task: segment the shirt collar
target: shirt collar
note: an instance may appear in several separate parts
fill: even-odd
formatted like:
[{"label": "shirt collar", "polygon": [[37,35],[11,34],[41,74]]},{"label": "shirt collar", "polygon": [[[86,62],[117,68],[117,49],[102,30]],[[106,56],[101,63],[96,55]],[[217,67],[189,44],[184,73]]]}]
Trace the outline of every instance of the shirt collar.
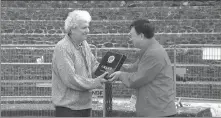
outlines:
[{"label": "shirt collar", "polygon": [[156,45],[159,45],[159,42],[155,40],[151,43],[151,44],[147,46],[142,48],[140,51],[140,56],[142,57],[144,54],[145,53],[150,50],[157,48],[160,48]]},{"label": "shirt collar", "polygon": [[72,40],[70,36],[67,34],[65,35],[66,39],[67,39],[72,43],[77,50],[78,50],[83,46],[83,42],[82,42],[78,45],[73,41],[75,40]]}]

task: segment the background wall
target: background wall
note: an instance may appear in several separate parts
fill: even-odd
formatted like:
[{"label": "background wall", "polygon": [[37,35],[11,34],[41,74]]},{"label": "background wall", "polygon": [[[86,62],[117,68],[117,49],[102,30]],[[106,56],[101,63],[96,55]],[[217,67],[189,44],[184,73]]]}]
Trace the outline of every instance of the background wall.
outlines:
[{"label": "background wall", "polygon": [[[128,59],[126,63],[130,63],[134,61],[137,53],[128,37],[129,28],[128,27],[133,20],[141,18],[149,19],[153,23],[156,28],[156,39],[166,48],[172,63],[174,63],[174,44],[221,44],[221,1],[217,0],[211,1],[172,1],[158,0],[156,1],[1,1],[1,25],[2,62],[3,66],[1,71],[2,75],[1,91],[1,95],[8,99],[7,96],[51,96],[51,86],[42,86],[46,83],[50,83],[51,79],[51,59],[53,51],[53,47],[56,43],[64,37],[63,31],[64,22],[69,12],[75,9],[82,9],[87,10],[92,14],[92,19],[88,41],[91,44],[99,48],[98,55],[99,60],[107,50],[114,50],[128,55]],[[221,99],[221,93],[220,77],[221,72],[219,66],[202,66],[188,65],[181,68],[186,68],[187,75],[186,79],[182,78],[177,81],[177,97],[205,98],[216,99]],[[208,61],[202,60],[202,50],[192,50],[186,51],[182,49],[177,52],[176,61],[180,63],[193,64],[221,64],[220,60],[216,61]],[[117,82],[112,90],[115,97],[130,97],[134,91]],[[35,49],[33,46],[17,47],[24,44],[31,45],[36,44]],[[42,64],[36,64],[36,59],[42,59]],[[45,44],[52,46],[52,47],[43,47]],[[126,49],[120,50],[117,48],[124,48]]]}]

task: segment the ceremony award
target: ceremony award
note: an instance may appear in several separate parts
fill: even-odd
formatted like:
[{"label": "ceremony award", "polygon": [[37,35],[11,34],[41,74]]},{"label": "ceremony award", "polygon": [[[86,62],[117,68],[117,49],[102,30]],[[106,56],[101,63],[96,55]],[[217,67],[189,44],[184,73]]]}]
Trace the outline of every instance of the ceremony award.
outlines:
[{"label": "ceremony award", "polygon": [[[119,71],[121,67],[126,59],[126,56],[121,54],[116,53],[108,51],[102,59],[96,71],[95,72],[95,76],[98,76],[102,74],[107,71],[108,72],[110,73],[107,75],[109,75],[114,72],[117,71]],[[108,79],[108,76],[106,76],[105,79]]]},{"label": "ceremony award", "polygon": [[[95,76],[98,76],[102,74],[107,71],[108,73],[109,74],[104,77],[105,79],[109,79],[109,75],[116,71],[119,71],[121,67],[126,59],[126,56],[121,54],[116,53],[108,51],[102,59],[96,71],[95,72]],[[104,104],[103,116],[106,117],[110,117],[112,113],[112,83],[105,83],[104,92],[104,99],[103,106]]]}]

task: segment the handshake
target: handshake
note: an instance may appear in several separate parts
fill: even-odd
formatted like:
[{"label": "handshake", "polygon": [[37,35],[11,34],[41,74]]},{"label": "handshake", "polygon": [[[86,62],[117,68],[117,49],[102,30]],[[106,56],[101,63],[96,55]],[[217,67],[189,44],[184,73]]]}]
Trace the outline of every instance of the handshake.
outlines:
[{"label": "handshake", "polygon": [[[110,72],[105,72],[101,75],[96,78],[97,79],[99,79],[101,83],[104,83],[113,82],[119,79],[120,75],[122,72],[121,71],[117,71],[112,73]],[[112,74],[109,74],[110,73]]]}]

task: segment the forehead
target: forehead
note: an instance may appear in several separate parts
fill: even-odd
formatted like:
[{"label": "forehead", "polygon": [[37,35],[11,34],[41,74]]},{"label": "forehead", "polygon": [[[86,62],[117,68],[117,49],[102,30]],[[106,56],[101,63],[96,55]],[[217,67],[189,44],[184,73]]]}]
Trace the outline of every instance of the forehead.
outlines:
[{"label": "forehead", "polygon": [[81,26],[89,26],[89,22],[80,20],[81,21],[77,21],[78,25]]},{"label": "forehead", "polygon": [[132,27],[130,31],[130,34],[135,34],[136,32],[134,27]]}]

